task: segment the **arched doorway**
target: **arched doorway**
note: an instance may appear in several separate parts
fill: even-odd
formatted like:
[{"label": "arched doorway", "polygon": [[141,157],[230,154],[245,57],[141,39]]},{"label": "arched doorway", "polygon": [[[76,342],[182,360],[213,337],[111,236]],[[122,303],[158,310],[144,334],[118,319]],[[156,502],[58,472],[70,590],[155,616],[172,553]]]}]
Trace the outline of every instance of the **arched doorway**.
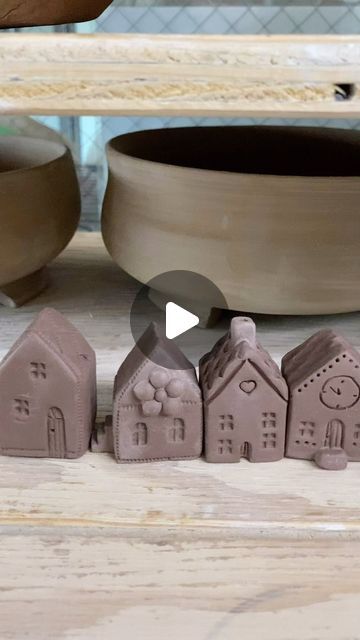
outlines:
[{"label": "arched doorway", "polygon": [[65,424],[64,416],[61,410],[55,406],[49,409],[47,420],[48,438],[49,456],[55,458],[64,458],[66,453]]},{"label": "arched doorway", "polygon": [[326,435],[325,446],[326,446],[332,449],[335,448],[341,448],[342,446],[344,430],[344,426],[343,422],[337,419],[333,419],[328,423],[326,431]]}]

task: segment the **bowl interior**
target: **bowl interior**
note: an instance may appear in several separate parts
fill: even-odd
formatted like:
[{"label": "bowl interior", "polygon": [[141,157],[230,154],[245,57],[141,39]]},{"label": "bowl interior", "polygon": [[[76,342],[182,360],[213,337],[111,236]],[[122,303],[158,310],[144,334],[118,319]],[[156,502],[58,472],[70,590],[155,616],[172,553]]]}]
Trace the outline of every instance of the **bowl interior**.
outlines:
[{"label": "bowl interior", "polygon": [[238,127],[195,127],[154,130],[123,135],[111,141],[110,148],[117,152],[136,158],[162,164],[214,171],[223,171],[239,173],[292,176],[360,176],[360,132],[339,129],[307,127],[240,126]]},{"label": "bowl interior", "polygon": [[32,168],[47,164],[63,156],[66,152],[66,147],[56,142],[32,138],[7,136],[0,138],[0,173],[4,173]]}]

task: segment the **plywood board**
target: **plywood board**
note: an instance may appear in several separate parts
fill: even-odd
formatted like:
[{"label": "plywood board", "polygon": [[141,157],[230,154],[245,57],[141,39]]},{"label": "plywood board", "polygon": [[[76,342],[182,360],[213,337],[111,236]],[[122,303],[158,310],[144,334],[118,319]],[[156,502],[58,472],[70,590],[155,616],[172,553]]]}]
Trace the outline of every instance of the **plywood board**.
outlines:
[{"label": "plywood board", "polygon": [[[360,101],[356,86],[360,81],[360,36],[269,36],[137,35],[14,34],[4,33],[0,35],[0,114],[32,114],[177,115],[278,117],[360,117]],[[352,84],[350,99],[338,101],[337,84]]]}]

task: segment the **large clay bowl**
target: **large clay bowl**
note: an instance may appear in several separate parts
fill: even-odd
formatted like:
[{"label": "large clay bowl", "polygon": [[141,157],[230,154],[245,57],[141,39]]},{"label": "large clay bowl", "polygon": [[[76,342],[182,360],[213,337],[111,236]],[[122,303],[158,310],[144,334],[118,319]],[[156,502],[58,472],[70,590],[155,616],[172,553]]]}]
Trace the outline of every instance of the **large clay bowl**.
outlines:
[{"label": "large clay bowl", "polygon": [[16,137],[2,137],[0,143],[0,287],[21,279],[39,270],[60,253],[71,239],[77,227],[80,214],[80,197],[77,179],[70,151],[62,144],[39,139]]},{"label": "large clay bowl", "polygon": [[96,19],[110,4],[112,0],[25,0],[21,1],[17,0],[0,0],[0,28],[8,28],[29,26],[61,24],[79,22]]},{"label": "large clay bowl", "polygon": [[221,289],[231,309],[263,313],[313,314],[360,310],[360,133],[331,129],[276,127],[205,127],[148,131],[120,136],[108,144],[109,180],[104,205],[102,226],[105,243],[114,260],[142,283],[167,270],[188,269],[208,277]]}]

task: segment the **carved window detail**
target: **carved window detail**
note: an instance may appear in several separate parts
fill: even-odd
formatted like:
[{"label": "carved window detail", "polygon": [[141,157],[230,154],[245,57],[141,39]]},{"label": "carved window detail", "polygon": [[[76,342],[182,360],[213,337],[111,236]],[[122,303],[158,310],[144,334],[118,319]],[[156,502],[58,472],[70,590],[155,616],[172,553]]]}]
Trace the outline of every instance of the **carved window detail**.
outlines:
[{"label": "carved window detail", "polygon": [[30,405],[29,400],[28,400],[24,398],[15,398],[13,402],[13,411],[16,419],[19,420],[25,420],[29,418],[30,414]]},{"label": "carved window detail", "polygon": [[276,448],[276,443],[277,437],[276,432],[267,432],[262,434],[263,438],[262,443],[262,447],[265,448]]},{"label": "carved window detail", "polygon": [[276,429],[276,413],[272,412],[264,412],[262,415],[262,425],[263,429]]},{"label": "carved window detail", "polygon": [[30,373],[31,377],[32,377],[39,380],[44,379],[46,379],[47,375],[46,370],[46,364],[41,362],[31,362],[30,365]]},{"label": "carved window detail", "polygon": [[135,426],[134,430],[132,434],[132,441],[133,445],[138,446],[142,446],[147,445],[148,439],[148,430],[146,424],[140,422],[135,425]]},{"label": "carved window detail", "polygon": [[353,434],[353,446],[360,447],[360,424],[355,424],[355,426]]},{"label": "carved window detail", "polygon": [[234,429],[234,421],[233,416],[234,415],[230,414],[219,415],[219,426],[220,430],[225,431],[230,430],[230,431]]},{"label": "carved window detail", "polygon": [[299,426],[297,439],[295,440],[295,444],[308,447],[316,447],[316,443],[314,439],[315,433],[315,423],[311,421],[302,421]]},{"label": "carved window detail", "polygon": [[179,418],[175,418],[172,425],[168,428],[168,441],[174,443],[185,442],[185,424],[183,420]]},{"label": "carved window detail", "polygon": [[218,440],[218,453],[221,454],[231,454],[233,451],[232,440],[228,439],[222,439]]},{"label": "carved window detail", "polygon": [[276,412],[262,412],[262,448],[276,448],[277,441],[276,426]]}]

